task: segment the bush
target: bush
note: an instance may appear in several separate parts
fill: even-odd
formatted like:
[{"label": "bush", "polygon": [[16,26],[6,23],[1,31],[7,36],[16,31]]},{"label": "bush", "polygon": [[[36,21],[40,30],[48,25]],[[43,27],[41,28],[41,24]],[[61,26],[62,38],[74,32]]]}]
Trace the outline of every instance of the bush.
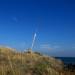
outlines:
[{"label": "bush", "polygon": [[45,63],[40,63],[36,65],[35,66],[35,67],[33,71],[33,75],[36,75],[34,74],[39,75],[47,74],[47,69],[48,65]]}]

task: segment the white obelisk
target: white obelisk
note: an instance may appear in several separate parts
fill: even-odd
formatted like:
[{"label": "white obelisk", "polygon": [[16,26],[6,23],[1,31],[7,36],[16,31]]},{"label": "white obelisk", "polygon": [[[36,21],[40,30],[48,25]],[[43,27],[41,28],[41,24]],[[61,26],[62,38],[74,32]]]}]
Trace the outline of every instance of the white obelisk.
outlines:
[{"label": "white obelisk", "polygon": [[36,37],[36,33],[34,33],[33,39],[31,47],[31,51],[33,49]]}]

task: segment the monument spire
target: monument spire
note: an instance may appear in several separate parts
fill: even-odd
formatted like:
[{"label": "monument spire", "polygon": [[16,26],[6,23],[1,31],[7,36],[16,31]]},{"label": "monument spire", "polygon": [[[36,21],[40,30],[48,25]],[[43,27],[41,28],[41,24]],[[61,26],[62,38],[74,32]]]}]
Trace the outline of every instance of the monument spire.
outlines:
[{"label": "monument spire", "polygon": [[33,49],[36,37],[36,33],[34,33],[33,39],[31,47],[31,51]]}]

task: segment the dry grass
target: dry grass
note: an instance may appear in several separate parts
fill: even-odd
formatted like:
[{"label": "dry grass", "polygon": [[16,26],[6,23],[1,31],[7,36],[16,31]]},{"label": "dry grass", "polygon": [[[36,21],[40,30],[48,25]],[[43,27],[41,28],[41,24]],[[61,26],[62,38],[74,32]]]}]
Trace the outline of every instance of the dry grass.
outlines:
[{"label": "dry grass", "polygon": [[21,53],[22,52],[17,52],[14,50],[7,48],[0,48],[0,75],[61,75],[62,74],[63,75],[67,75],[65,71],[65,74],[64,73],[63,68],[63,64],[60,60],[56,60],[56,59],[52,57],[44,56],[42,54],[35,52],[33,52],[29,53],[31,52],[27,52]]}]

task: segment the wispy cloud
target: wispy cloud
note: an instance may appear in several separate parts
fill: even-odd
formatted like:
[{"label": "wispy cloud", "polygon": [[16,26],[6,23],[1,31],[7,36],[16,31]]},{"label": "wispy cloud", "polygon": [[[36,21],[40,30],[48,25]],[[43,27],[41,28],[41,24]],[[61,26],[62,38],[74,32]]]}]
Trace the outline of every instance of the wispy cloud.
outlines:
[{"label": "wispy cloud", "polygon": [[62,46],[54,45],[53,48],[56,49],[60,48]]},{"label": "wispy cloud", "polygon": [[11,19],[13,20],[11,21],[18,22],[18,18],[16,17],[12,17]]},{"label": "wispy cloud", "polygon": [[39,48],[45,49],[52,50],[51,46],[48,44],[43,44],[39,46],[41,47]]},{"label": "wispy cloud", "polygon": [[75,49],[75,46],[73,46],[72,49]]},{"label": "wispy cloud", "polygon": [[40,45],[41,50],[42,49],[46,49],[51,50],[59,49],[61,46],[48,44],[44,44]]},{"label": "wispy cloud", "polygon": [[74,49],[75,49],[75,44],[73,44],[71,48]]}]

